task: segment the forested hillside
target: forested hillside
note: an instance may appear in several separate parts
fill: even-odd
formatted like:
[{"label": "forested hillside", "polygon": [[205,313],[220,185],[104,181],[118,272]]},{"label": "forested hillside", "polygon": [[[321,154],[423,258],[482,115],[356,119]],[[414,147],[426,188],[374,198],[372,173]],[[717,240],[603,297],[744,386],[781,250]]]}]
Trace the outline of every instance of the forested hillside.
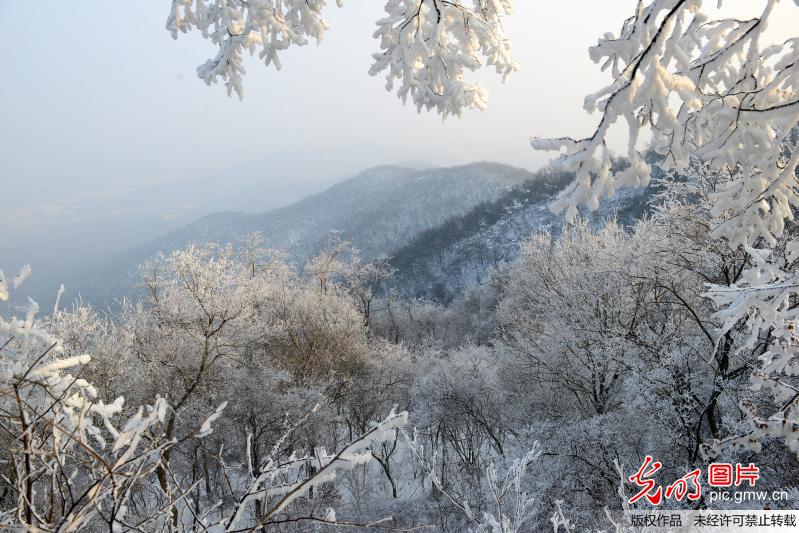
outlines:
[{"label": "forested hillside", "polygon": [[[471,286],[478,285],[486,281],[494,270],[519,257],[524,243],[537,233],[544,231],[560,236],[565,221],[548,208],[557,195],[574,177],[569,174],[544,170],[537,173],[534,177],[496,200],[483,202],[465,214],[454,216],[441,225],[421,232],[411,242],[392,253],[390,263],[398,270],[391,286],[405,294],[447,303]],[[650,210],[649,202],[658,189],[654,188],[646,190],[627,190],[602,205],[600,209],[592,212],[584,210],[581,216],[599,228],[610,219],[626,226],[632,226]]]},{"label": "forested hillside", "polygon": [[[526,182],[535,181],[536,176],[528,171],[494,163],[477,163],[467,166],[418,170],[403,167],[385,166],[367,170],[320,193],[312,195],[289,206],[259,214],[250,214],[230,212],[210,215],[154,241],[121,254],[90,269],[77,272],[65,281],[69,298],[81,294],[86,301],[102,306],[113,304],[115,298],[132,294],[136,287],[137,265],[159,252],[168,253],[192,243],[230,243],[237,247],[247,234],[258,231],[265,240],[264,244],[286,252],[291,263],[301,264],[326,246],[334,232],[338,238],[352,243],[366,259],[387,256],[408,243],[421,232],[436,227],[454,217],[464,215],[480,204],[493,202]],[[54,290],[48,295],[41,295],[42,301],[52,301]]]},{"label": "forested hillside", "polygon": [[[554,155],[535,172],[503,164],[377,166],[285,207],[260,212],[218,211],[61,280],[43,297],[25,292],[37,265],[0,272],[0,531],[43,533],[306,533],[361,530],[460,533],[597,532],[636,533],[796,531],[799,520],[799,51],[799,1],[638,0],[588,51],[602,73],[590,79],[564,59],[599,17],[620,14],[617,2],[517,2],[513,0],[389,0],[379,3],[314,0],[172,0],[165,27],[183,46],[174,57],[184,63],[188,33],[213,51],[193,73],[239,99],[217,106],[183,82],[183,70],[141,41],[136,16],[148,7],[88,15],[80,2],[2,6],[12,15],[1,33],[10,83],[0,85],[10,133],[0,140],[15,180],[3,186],[2,202],[20,186],[34,199],[0,226],[0,252],[27,237],[14,225],[46,214],[51,227],[65,205],[36,172],[51,172],[83,191],[120,191],[140,178],[128,166],[169,176],[212,173],[211,194],[226,195],[238,168],[252,168],[269,149],[289,154],[294,171],[321,146],[347,158],[340,145],[399,142],[407,148],[388,161],[410,156],[457,163],[486,152],[526,166],[531,160],[516,154],[516,122],[527,116],[536,129],[528,145]],[[324,18],[338,8],[383,11],[368,34],[377,40],[368,71],[403,103],[438,116],[406,122],[372,102],[346,74],[360,62],[347,57],[363,18]],[[278,67],[305,56],[291,51],[322,39],[335,26],[344,26],[338,51],[311,64],[305,78],[257,83],[259,108],[242,103],[251,63]],[[529,44],[525,89],[500,111],[458,120],[465,112],[488,110],[488,88],[476,76],[488,66],[503,82],[519,70],[509,22],[516,8],[527,15],[514,32]],[[61,267],[84,259],[65,246],[42,249],[42,256]],[[165,206],[155,200],[132,219],[154,224]],[[596,119],[578,121],[562,109],[579,100]],[[570,90],[589,81],[605,84],[576,101]],[[373,164],[377,151],[360,151]],[[65,90],[79,80],[80,94]]]}]

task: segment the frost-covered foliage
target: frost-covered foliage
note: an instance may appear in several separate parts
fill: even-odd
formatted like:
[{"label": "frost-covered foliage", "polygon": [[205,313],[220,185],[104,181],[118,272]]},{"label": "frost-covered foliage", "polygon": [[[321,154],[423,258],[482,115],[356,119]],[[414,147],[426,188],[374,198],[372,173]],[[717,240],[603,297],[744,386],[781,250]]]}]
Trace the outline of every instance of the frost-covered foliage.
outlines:
[{"label": "frost-covered foliage", "polygon": [[[16,290],[22,282],[30,275],[31,269],[29,265],[26,265],[20,272],[11,279],[11,287]],[[9,297],[9,288],[8,281],[2,271],[0,269],[0,301],[7,301]]]},{"label": "frost-covered foliage", "polygon": [[[322,16],[327,1],[287,0],[248,1],[242,0],[224,1],[212,0],[173,0],[166,26],[176,39],[179,32],[185,33],[195,29],[218,47],[217,55],[198,67],[197,74],[208,85],[220,79],[224,80],[229,95],[235,92],[243,98],[243,79],[245,72],[242,55],[246,52],[253,54],[257,51],[260,59],[268,66],[273,63],[278,70],[281,66],[279,52],[293,46],[303,46],[311,39],[320,42],[329,26]],[[338,7],[342,6],[342,0],[337,0]]]},{"label": "frost-covered foliage", "polygon": [[[175,441],[134,492],[132,512],[142,517],[172,501],[180,502],[163,513],[159,522],[189,529],[245,529],[261,524],[280,531],[304,522],[333,526],[379,524],[397,529],[429,526],[436,530],[527,531],[608,523],[606,507],[614,521],[624,509],[619,498],[619,466],[627,473],[647,454],[656,455],[674,479],[707,462],[699,452],[702,442],[740,432],[745,425],[737,405],[749,392],[745,382],[753,361],[766,349],[766,336],[748,349],[749,327],[739,322],[719,340],[714,333],[723,323],[704,294],[706,283],[733,287],[752,263],[749,255],[708,237],[717,174],[696,172],[693,178],[660,182],[653,215],[631,227],[580,222],[563,229],[558,237],[541,232],[524,242],[522,256],[445,305],[380,290],[393,271],[383,260],[364,262],[356,250],[336,236],[301,268],[290,266],[281,252],[260,249],[261,236],[249,235],[241,246],[196,245],[153,260],[142,268],[142,296],[112,318],[80,305],[40,321],[61,338],[64,358],[93,353],[85,374],[105,404],[122,395],[133,405],[161,396],[170,405],[158,427],[165,442]],[[765,445],[758,460],[767,488],[780,489],[796,475],[774,445]],[[384,416],[404,410],[415,435],[409,444],[398,429],[406,415]],[[752,459],[741,451],[729,458]],[[797,232],[791,224],[784,241]],[[203,439],[184,439],[197,431]]]},{"label": "frost-covered foliage", "polygon": [[504,80],[519,67],[512,58],[510,41],[505,37],[501,22],[503,17],[512,13],[514,0],[474,0],[470,2],[434,0],[391,0],[386,3],[387,16],[377,22],[378,28],[374,35],[380,39],[381,52],[373,55],[375,62],[369,71],[373,76],[386,70],[387,90],[393,90],[396,83],[398,96],[405,102],[410,98],[419,111],[434,109],[445,118],[448,114],[461,115],[464,109],[486,109],[488,91],[478,83],[470,83],[465,78],[466,71],[476,71],[485,62],[486,66],[494,67]]},{"label": "frost-covered foliage", "polygon": [[[550,501],[539,498],[533,470],[539,468],[538,450],[516,430],[522,416],[505,411],[509,395],[502,376],[508,357],[482,344],[453,348],[458,330],[469,327],[462,317],[426,332],[427,343],[404,344],[400,339],[419,334],[403,331],[409,322],[398,316],[399,338],[379,336],[387,308],[415,314],[418,302],[408,303],[390,293],[378,293],[378,285],[392,272],[382,261],[364,262],[346,243],[336,240],[299,270],[288,265],[280,252],[260,249],[261,237],[252,234],[241,247],[195,246],[153,259],[142,267],[142,295],[116,316],[106,316],[82,304],[60,311],[37,322],[60,336],[58,357],[68,360],[90,351],[93,359],[81,369],[81,377],[91,383],[96,404],[118,406],[120,418],[136,416],[127,406],[162,397],[153,435],[143,441],[159,447],[142,478],[131,481],[127,517],[145,531],[159,528],[233,530],[264,526],[280,531],[304,523],[350,526],[374,524],[400,529],[427,526],[444,530],[460,527],[523,531],[533,524],[547,523]],[[398,431],[406,422],[415,426],[418,446],[410,447]],[[442,319],[433,310],[425,320],[431,325]],[[13,491],[0,492],[5,511]],[[488,316],[483,335],[489,337],[493,320]],[[492,298],[485,298],[486,315],[492,313]],[[470,509],[472,519],[451,502]]]},{"label": "frost-covered foliage", "polygon": [[135,509],[134,495],[160,464],[163,454],[175,444],[161,432],[168,408],[163,397],[153,397],[150,405],[126,409],[122,396],[106,402],[99,398],[97,389],[83,377],[85,367],[91,359],[89,355],[66,356],[62,340],[52,334],[35,316],[38,306],[32,301],[24,319],[0,317],[0,423],[2,427],[0,461],[3,488],[0,494],[0,527],[11,529],[77,531],[103,524],[110,530],[120,530],[132,527],[157,527],[183,495],[165,501],[162,507],[143,515]]},{"label": "frost-covered foliage", "polygon": [[[385,419],[365,417],[359,431],[332,443],[337,452],[303,443],[302,428],[320,409],[319,403],[293,423],[279,422],[271,448],[262,453],[264,430],[255,424],[238,439],[217,431],[232,429],[226,419],[249,416],[252,421],[264,416],[256,402],[227,409],[227,399],[214,409],[208,405],[222,397],[237,401],[210,378],[213,370],[237,371],[228,359],[245,355],[239,351],[248,340],[244,327],[254,327],[255,294],[267,284],[270,275],[255,276],[252,263],[234,260],[228,251],[192,248],[148,265],[145,278],[152,301],[131,308],[118,324],[101,317],[85,306],[66,312],[56,310],[49,319],[38,320],[34,301],[23,319],[0,319],[0,438],[0,528],[69,531],[95,529],[147,531],[170,527],[182,530],[235,530],[303,520],[336,524],[336,512],[330,508],[322,515],[295,513],[303,500],[335,479],[338,472],[369,464],[374,454],[407,420],[407,413],[391,411]],[[244,469],[230,468],[218,447],[217,472],[227,480],[225,489],[211,484],[207,452],[214,449],[217,439],[244,446],[237,452],[247,465]],[[153,404],[129,408],[123,397],[148,396]],[[202,500],[212,497],[213,488],[223,500],[200,506]],[[205,469],[205,487],[196,475],[199,466]],[[99,376],[104,386],[96,388],[89,379]],[[100,351],[95,361],[82,350]],[[230,383],[240,391],[243,383]]]},{"label": "frost-covered foliage", "polygon": [[[734,283],[711,287],[708,294],[720,308],[717,318],[722,324],[713,334],[721,344],[727,333],[744,321],[752,334],[740,349],[757,352],[758,357],[749,361],[753,390],[768,393],[740,404],[752,423],[746,434],[715,443],[704,451],[715,458],[725,445],[760,450],[762,438],[777,437],[795,453],[799,448],[799,390],[795,333],[797,281],[794,264],[798,244],[792,237],[783,242],[787,223],[792,222],[799,203],[796,172],[799,161],[796,126],[799,121],[799,39],[775,42],[767,30],[778,0],[758,1],[761,11],[757,17],[711,19],[702,9],[707,2],[699,0],[655,0],[638,3],[636,14],[625,22],[618,36],[608,34],[590,51],[592,59],[613,71],[613,83],[585,99],[586,110],[600,109],[602,116],[598,128],[588,139],[533,140],[534,148],[566,150],[555,165],[578,176],[552,207],[573,216],[579,203],[595,208],[602,196],[613,194],[620,185],[647,185],[651,169],[638,149],[641,132],[651,131],[653,149],[662,156],[661,167],[685,173],[708,172],[718,177],[707,222],[713,229],[707,237],[723,239],[731,251],[742,249],[748,254],[747,264]],[[609,128],[619,120],[629,127],[628,169],[612,172],[606,139]]]},{"label": "frost-covered foliage", "polygon": [[[757,236],[779,234],[793,196],[790,183],[796,166],[781,161],[787,154],[780,148],[799,118],[795,103],[796,65],[796,39],[772,44],[766,31],[768,19],[778,1],[764,0],[762,15],[752,19],[711,19],[701,9],[706,2],[699,0],[658,0],[638,3],[636,14],[625,22],[618,36],[607,33],[590,52],[591,58],[612,71],[614,82],[584,99],[586,111],[600,110],[603,114],[598,127],[589,139],[533,140],[534,148],[566,151],[556,162],[557,167],[576,172],[577,178],[552,208],[568,209],[567,216],[572,217],[580,203],[595,209],[601,197],[612,195],[621,186],[647,185],[651,171],[640,148],[639,136],[647,128],[653,133],[653,148],[664,157],[665,166],[685,170],[694,156],[709,162],[715,171],[741,166],[741,175],[720,194],[718,210],[730,209],[741,215],[717,233],[737,245]],[[628,150],[629,167],[613,173],[606,138],[610,126],[622,120],[631,132]],[[759,201],[771,205],[771,209],[761,214]]]},{"label": "frost-covered foliage", "polygon": [[[504,80],[518,67],[511,55],[511,42],[504,36],[501,19],[513,11],[513,0],[390,0],[385,5],[386,16],[378,21],[374,37],[380,40],[380,52],[373,54],[374,62],[369,74],[376,75],[386,71],[387,88],[390,92],[397,86],[397,94],[405,103],[409,98],[418,109],[435,109],[443,118],[451,114],[460,115],[466,109],[485,109],[488,91],[478,83],[466,81],[465,75],[484,66],[494,67]],[[319,43],[330,26],[322,16],[328,2],[324,0],[172,0],[172,7],[166,25],[174,37],[195,29],[219,48],[216,56],[197,68],[198,76],[208,84],[224,80],[228,93],[243,97],[243,53],[256,54],[268,66],[282,67],[278,53],[292,46],[304,46],[312,39]],[[344,0],[336,0],[337,7],[342,7]]]},{"label": "frost-covered foliage", "polygon": [[[293,267],[279,251],[261,249],[262,237],[250,234],[239,246],[194,245],[153,259],[142,268],[143,293],[112,318],[80,305],[47,318],[0,321],[0,411],[4,456],[0,466],[0,526],[50,528],[62,523],[124,529],[290,530],[298,525],[499,532],[610,526],[620,529],[641,503],[627,504],[624,480],[647,454],[664,463],[663,476],[675,479],[716,459],[758,463],[764,490],[795,486],[799,475],[799,390],[797,360],[797,188],[797,39],[770,44],[766,24],[778,1],[763,0],[763,14],[753,19],[708,20],[701,0],[642,0],[618,37],[605,35],[590,54],[613,72],[613,83],[586,99],[586,109],[602,111],[600,125],[588,140],[533,141],[537,148],[565,150],[552,176],[577,175],[552,206],[566,211],[572,224],[525,236],[517,262],[487,265],[480,284],[430,302],[387,283],[396,271],[373,247],[361,255],[338,233],[324,243],[318,233],[289,227],[286,240],[312,249]],[[512,9],[511,1],[390,0],[376,35],[382,42],[372,73],[386,73],[390,91],[445,116],[485,104],[484,91],[464,77],[485,62],[505,77],[516,68],[499,23]],[[168,25],[174,33],[197,29],[219,47],[219,55],[197,71],[208,84],[220,79],[241,96],[243,51],[279,66],[278,51],[323,37],[325,2],[175,0]],[[430,213],[421,199],[403,219],[387,217],[387,203],[356,211],[372,242],[407,244],[420,229],[434,230],[455,213],[462,217],[416,241],[442,264],[441,243],[465,228],[472,199],[450,213]],[[646,185],[654,175],[652,152],[670,174],[656,181],[654,207],[639,221],[573,220],[581,205],[592,209],[623,185]],[[356,179],[337,189],[337,214],[360,207],[352,188],[376,188],[388,203],[399,203],[386,182],[420,180],[404,169],[381,169],[376,180]],[[612,159],[606,141],[610,127],[620,121],[631,130],[626,160]],[[508,204],[500,202],[474,224],[501,224]],[[0,274],[0,300],[30,272],[26,269],[11,281]],[[317,226],[341,222],[316,204]],[[653,151],[644,155],[641,133],[652,132]],[[498,184],[486,201],[495,202],[508,185]],[[75,378],[62,372],[74,365],[82,368]],[[795,495],[774,505],[796,507]],[[455,189],[438,181],[437,195]],[[126,406],[154,402],[153,407],[133,410]],[[500,227],[482,237],[509,234]]]},{"label": "frost-covered foliage", "polygon": [[537,236],[526,245],[515,275],[511,276],[507,290],[508,295],[501,303],[500,312],[508,342],[532,359],[537,380],[544,384],[558,383],[561,388],[573,395],[583,409],[601,415],[619,401],[618,394],[630,358],[629,353],[636,349],[629,343],[629,333],[636,330],[643,303],[642,283],[631,283],[637,273],[622,270],[623,265],[632,265],[640,251],[630,236],[619,226],[611,224],[594,234],[584,222],[575,228],[568,229],[555,244],[547,233]]},{"label": "frost-covered foliage", "polygon": [[[258,465],[257,470],[250,472],[249,485],[237,502],[235,511],[226,522],[227,530],[235,530],[239,527],[251,501],[255,501],[257,505],[261,505],[260,501],[271,497],[276,499],[269,509],[258,511],[258,518],[255,524],[246,526],[250,530],[275,522],[273,517],[278,516],[296,499],[308,495],[313,489],[336,478],[337,471],[349,470],[368,463],[373,457],[371,450],[373,445],[380,445],[395,434],[394,430],[407,423],[407,413],[396,414],[393,409],[386,419],[376,424],[357,439],[347,444],[337,453],[330,455],[322,448],[315,450],[313,455],[298,456],[294,453],[284,461],[279,461],[274,457],[287,434],[276,443],[272,453],[262,465]],[[328,508],[324,516],[316,521],[333,524],[337,523],[335,510]],[[313,469],[310,477],[304,474],[309,468]]]},{"label": "frost-covered foliage", "polygon": [[472,525],[477,526],[472,530],[476,533],[517,533],[529,529],[531,521],[536,514],[534,506],[534,498],[524,490],[523,482],[529,466],[537,460],[541,454],[537,441],[533,443],[532,449],[523,456],[513,461],[503,475],[499,475],[495,464],[490,464],[486,469],[485,474],[490,496],[490,510],[483,511],[482,516],[475,513],[467,500],[461,500],[447,489],[434,469],[435,459],[434,454],[432,467],[425,462],[423,446],[418,442],[418,434],[412,440],[405,432],[404,436],[414,456],[421,464],[432,484],[451,504],[465,516]]}]

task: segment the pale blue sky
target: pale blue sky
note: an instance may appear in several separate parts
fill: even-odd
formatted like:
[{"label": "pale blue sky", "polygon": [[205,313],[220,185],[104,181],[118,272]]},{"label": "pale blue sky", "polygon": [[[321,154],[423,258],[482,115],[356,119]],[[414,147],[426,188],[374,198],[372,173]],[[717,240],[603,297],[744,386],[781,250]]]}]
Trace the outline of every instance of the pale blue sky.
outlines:
[{"label": "pale blue sky", "polygon": [[[526,144],[530,134],[561,135],[590,125],[580,110],[582,97],[601,81],[585,51],[605,29],[616,29],[634,1],[613,1],[620,9],[607,9],[608,2],[570,0],[542,10],[540,1],[522,0],[506,29],[515,42],[521,70],[503,87],[491,71],[477,74],[492,90],[490,110],[443,122],[435,115],[418,114],[383,89],[383,79],[369,77],[370,54],[377,46],[371,35],[384,3],[379,0],[347,0],[343,9],[328,7],[332,27],[320,47],[313,45],[284,53],[282,71],[269,70],[254,59],[250,62],[244,103],[226,96],[223,86],[207,87],[195,77],[195,67],[214,51],[197,33],[174,41],[164,28],[169,2],[165,0],[110,1],[104,0],[14,2],[0,1],[4,82],[0,87],[0,111],[5,126],[0,131],[0,159],[4,185],[13,184],[12,198],[53,200],[97,187],[129,187],[150,182],[204,176],[270,179],[294,178],[322,171],[313,159],[334,159],[338,150],[352,158],[352,171],[369,162],[368,147],[376,151],[376,161],[396,153],[395,161],[413,157],[444,165],[487,159],[535,168],[546,160]],[[334,161],[331,172],[348,171],[346,162]]]},{"label": "pale blue sky", "polygon": [[[105,243],[103,237],[86,234],[109,196],[171,182],[199,179],[218,183],[219,194],[257,182],[264,197],[300,182],[336,179],[372,165],[418,159],[445,166],[489,159],[533,169],[543,165],[551,155],[534,152],[528,145],[529,136],[589,135],[598,118],[582,112],[583,97],[609,80],[588,58],[587,49],[605,31],[617,31],[636,5],[635,0],[517,0],[517,11],[504,23],[521,67],[504,86],[490,70],[476,73],[491,91],[490,109],[442,122],[436,114],[418,114],[384,90],[384,79],[370,77],[367,72],[377,44],[372,37],[375,22],[382,14],[383,0],[346,0],[342,10],[329,1],[328,18],[332,26],[321,45],[293,49],[283,54],[283,71],[265,67],[255,59],[249,61],[245,101],[227,97],[223,86],[206,87],[196,76],[194,69],[215,51],[199,34],[184,35],[175,42],[164,28],[169,0],[40,0],[35,2],[0,0],[0,49],[4,50],[0,91],[0,188],[3,200],[0,227],[18,229],[13,243],[0,243],[14,263],[49,252],[47,247],[57,241],[67,251],[77,232],[65,224],[81,219],[85,251],[90,245],[106,251],[136,242],[137,233],[120,222],[128,237]],[[775,24],[795,28],[796,9],[792,2],[781,2],[790,12],[776,17]],[[193,186],[180,190],[181,204],[194,205]],[[149,220],[147,237],[169,227]],[[741,7],[759,8],[761,1],[729,0]],[[184,216],[198,216],[211,207],[184,212]],[[182,221],[165,212],[163,220]],[[263,198],[267,208],[278,199]],[[116,212],[102,214],[107,222]]]}]

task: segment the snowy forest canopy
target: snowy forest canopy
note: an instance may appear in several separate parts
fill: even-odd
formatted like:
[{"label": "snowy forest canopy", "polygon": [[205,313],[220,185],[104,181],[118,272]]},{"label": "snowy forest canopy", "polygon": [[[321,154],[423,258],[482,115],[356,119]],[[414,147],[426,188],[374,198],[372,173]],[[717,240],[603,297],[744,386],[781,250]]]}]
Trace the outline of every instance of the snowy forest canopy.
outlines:
[{"label": "snowy forest canopy", "polygon": [[[605,35],[590,54],[614,75],[612,83],[586,99],[586,109],[601,113],[596,131],[586,139],[533,140],[533,147],[560,151],[551,171],[572,179],[551,205],[570,221],[560,232],[534,232],[524,239],[520,256],[445,304],[408,297],[388,289],[395,270],[387,259],[363,260],[352,245],[334,236],[322,252],[297,267],[253,233],[234,243],[199,245],[153,257],[138,270],[143,295],[111,317],[78,302],[42,315],[34,301],[24,317],[0,318],[0,527],[26,530],[323,530],[347,527],[505,532],[627,527],[629,477],[649,455],[663,463],[662,476],[675,480],[713,461],[759,465],[764,488],[787,491],[777,507],[798,508],[799,390],[795,325],[799,293],[796,167],[799,163],[799,39],[770,43],[766,28],[777,0],[763,0],[763,14],[751,19],[708,19],[700,0],[641,1],[618,35]],[[440,0],[388,1],[372,73],[386,72],[390,90],[444,116],[485,106],[484,93],[462,77],[485,62],[505,76],[516,68],[499,20],[513,11],[511,0],[475,0],[474,6]],[[322,2],[218,2],[175,0],[168,24],[173,33],[197,28],[220,48],[217,57],[197,70],[207,83],[223,78],[230,90],[242,94],[241,52],[258,51],[267,64],[277,63],[279,50],[323,36]],[[631,225],[589,223],[578,215],[626,187],[648,186],[659,175],[649,212]],[[616,122],[630,129],[625,159],[611,158],[607,135]],[[24,288],[29,268],[7,280],[0,272],[0,300]],[[677,499],[672,508],[695,508],[708,502]]]}]

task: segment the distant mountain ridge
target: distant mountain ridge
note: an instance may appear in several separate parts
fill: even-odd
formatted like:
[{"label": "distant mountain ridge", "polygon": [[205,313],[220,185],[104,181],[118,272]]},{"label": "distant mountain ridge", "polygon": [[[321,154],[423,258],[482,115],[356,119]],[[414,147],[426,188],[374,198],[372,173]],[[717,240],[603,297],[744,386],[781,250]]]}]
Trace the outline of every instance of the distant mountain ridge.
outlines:
[{"label": "distant mountain ridge", "polygon": [[[511,262],[520,255],[522,243],[540,231],[549,231],[557,235],[563,230],[565,222],[562,214],[551,213],[549,206],[560,190],[572,181],[574,175],[543,171],[535,179],[528,181],[497,199],[479,204],[467,213],[453,217],[443,224],[420,233],[409,243],[393,252],[391,262],[397,271],[391,286],[406,295],[447,303],[467,287],[484,282],[492,272],[504,263]],[[657,189],[651,188],[623,189],[612,199],[603,201],[597,211],[591,212],[581,209],[580,216],[597,226],[612,218],[626,226],[632,225],[650,210],[650,202]]]},{"label": "distant mountain ridge", "polygon": [[496,201],[526,183],[536,180],[538,175],[523,169],[497,163],[483,162],[456,167],[417,169],[390,165],[374,167],[288,206],[257,214],[227,212],[211,214],[151,242],[117,255],[69,283],[74,292],[67,297],[73,297],[79,292],[90,303],[103,306],[111,304],[114,298],[128,297],[137,281],[136,265],[159,252],[167,253],[193,243],[214,242],[225,243],[237,241],[250,232],[260,231],[269,245],[286,251],[292,260],[299,262],[319,252],[327,242],[331,231],[338,231],[343,239],[352,242],[366,259],[389,255],[411,243],[419,234],[442,225],[454,217],[465,215],[479,205]]}]

